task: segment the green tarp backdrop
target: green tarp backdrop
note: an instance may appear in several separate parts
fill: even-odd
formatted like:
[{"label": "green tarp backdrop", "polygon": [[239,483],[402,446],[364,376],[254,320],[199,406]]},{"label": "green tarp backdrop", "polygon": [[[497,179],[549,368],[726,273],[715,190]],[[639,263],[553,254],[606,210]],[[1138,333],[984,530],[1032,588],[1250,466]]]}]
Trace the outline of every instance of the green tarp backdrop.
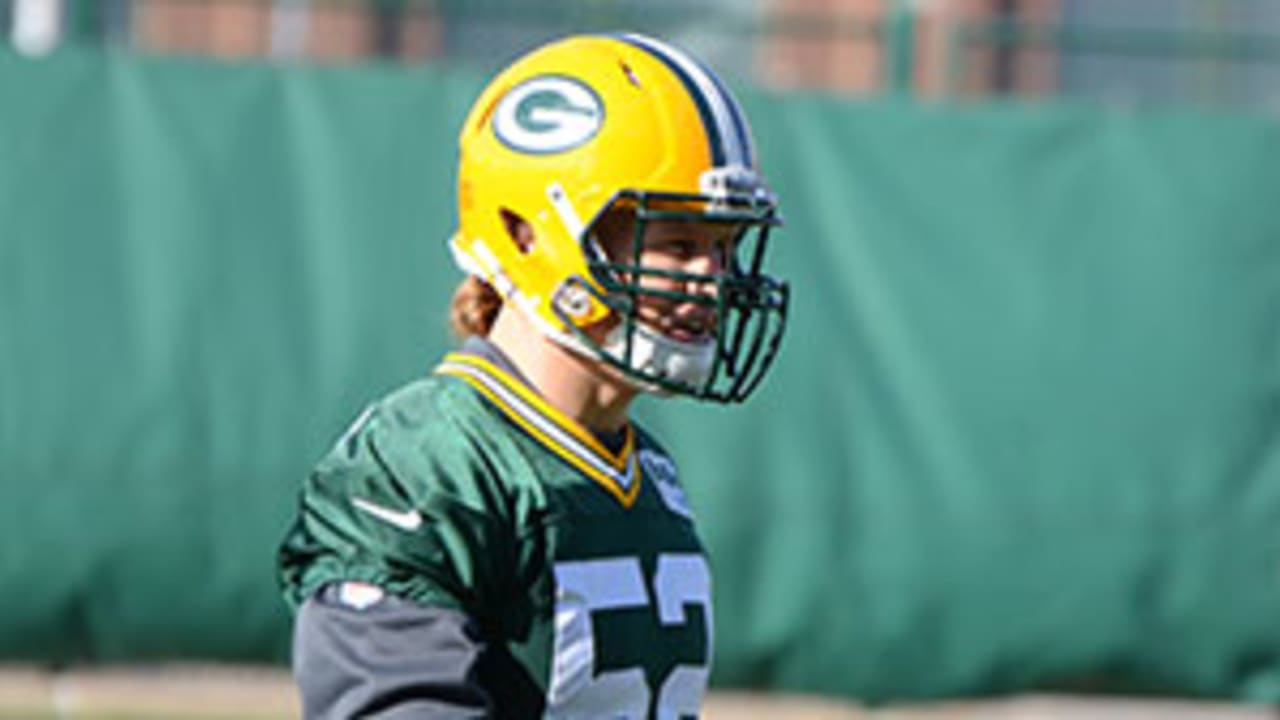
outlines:
[{"label": "green tarp backdrop", "polygon": [[[1268,118],[1192,112],[1119,112],[1064,106],[945,107],[741,92],[789,223],[776,244],[777,267],[794,281],[793,319],[778,367],[750,405],[729,409],[647,400],[639,410],[680,459],[716,568],[717,681],[891,700],[1046,688],[1280,699],[1280,126]],[[39,62],[0,55],[0,659],[63,663],[188,658],[283,661],[289,620],[273,581],[274,547],[289,520],[300,478],[367,400],[427,370],[449,343],[443,311],[457,277],[448,257],[456,128],[481,78],[430,68],[274,68],[67,54]]]}]

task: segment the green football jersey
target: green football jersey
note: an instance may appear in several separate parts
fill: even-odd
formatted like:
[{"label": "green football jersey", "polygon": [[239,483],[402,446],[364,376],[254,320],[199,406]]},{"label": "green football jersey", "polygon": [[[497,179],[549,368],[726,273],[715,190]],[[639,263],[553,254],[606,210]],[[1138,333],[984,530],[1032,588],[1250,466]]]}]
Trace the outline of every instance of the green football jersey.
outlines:
[{"label": "green football jersey", "polygon": [[304,487],[300,515],[281,549],[281,575],[288,599],[296,605],[326,583],[361,580],[413,601],[462,610],[482,626],[489,651],[477,669],[501,717],[612,718],[676,718],[696,715],[706,686],[712,641],[710,573],[673,461],[646,433],[630,424],[620,451],[612,452],[581,426],[552,407],[515,376],[476,354],[448,355],[431,377],[413,383],[370,407],[311,474]]}]

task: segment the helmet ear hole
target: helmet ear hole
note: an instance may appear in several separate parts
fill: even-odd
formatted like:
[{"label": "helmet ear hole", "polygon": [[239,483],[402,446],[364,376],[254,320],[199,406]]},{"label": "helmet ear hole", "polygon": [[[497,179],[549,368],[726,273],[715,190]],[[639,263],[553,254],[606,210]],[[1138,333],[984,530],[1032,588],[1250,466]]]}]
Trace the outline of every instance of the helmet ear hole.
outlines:
[{"label": "helmet ear hole", "polygon": [[499,212],[508,236],[516,246],[521,254],[528,254],[533,248],[535,238],[532,226],[518,214],[506,208],[501,208]]}]

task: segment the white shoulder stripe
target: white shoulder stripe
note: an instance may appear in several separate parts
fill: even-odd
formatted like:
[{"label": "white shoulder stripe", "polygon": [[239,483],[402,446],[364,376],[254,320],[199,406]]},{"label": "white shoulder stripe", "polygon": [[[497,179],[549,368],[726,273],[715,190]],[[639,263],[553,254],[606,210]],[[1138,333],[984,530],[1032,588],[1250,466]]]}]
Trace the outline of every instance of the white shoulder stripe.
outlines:
[{"label": "white shoulder stripe", "polygon": [[742,115],[734,99],[725,92],[723,87],[713,75],[698,62],[682,51],[660,40],[639,34],[625,34],[625,39],[661,57],[676,67],[688,77],[705,100],[716,124],[716,129],[723,143],[726,164],[750,167],[754,164],[745,124],[740,126]]}]

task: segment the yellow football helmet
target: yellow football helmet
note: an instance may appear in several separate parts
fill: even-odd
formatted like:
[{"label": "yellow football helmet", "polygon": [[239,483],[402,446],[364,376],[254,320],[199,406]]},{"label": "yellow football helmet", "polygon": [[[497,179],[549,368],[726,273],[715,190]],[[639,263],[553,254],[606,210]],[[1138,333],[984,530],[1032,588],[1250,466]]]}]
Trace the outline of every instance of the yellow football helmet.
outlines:
[{"label": "yellow football helmet", "polygon": [[[476,101],[461,131],[458,182],[459,228],[449,243],[459,267],[490,284],[536,323],[543,333],[575,351],[613,365],[642,388],[725,402],[743,400],[757,385],[775,356],[786,321],[788,285],[762,272],[769,229],[779,223],[775,198],[757,171],[753,140],[740,106],[715,75],[688,54],[656,39],[638,35],[572,36],[534,50],[495,76]],[[643,268],[638,260],[646,221],[730,222],[738,233],[734,252],[717,275],[705,276]],[[717,317],[714,338],[700,343],[680,342],[648,327],[636,318],[637,299],[651,292],[640,280],[657,275],[690,284],[711,283],[715,294],[675,294],[677,300],[714,305]],[[628,208],[636,218],[632,259],[608,258],[595,238],[594,225],[610,208]],[[535,239],[531,247],[519,247],[507,228],[513,215],[530,224]],[[617,321],[604,342],[596,342],[583,329],[612,317]]]}]

